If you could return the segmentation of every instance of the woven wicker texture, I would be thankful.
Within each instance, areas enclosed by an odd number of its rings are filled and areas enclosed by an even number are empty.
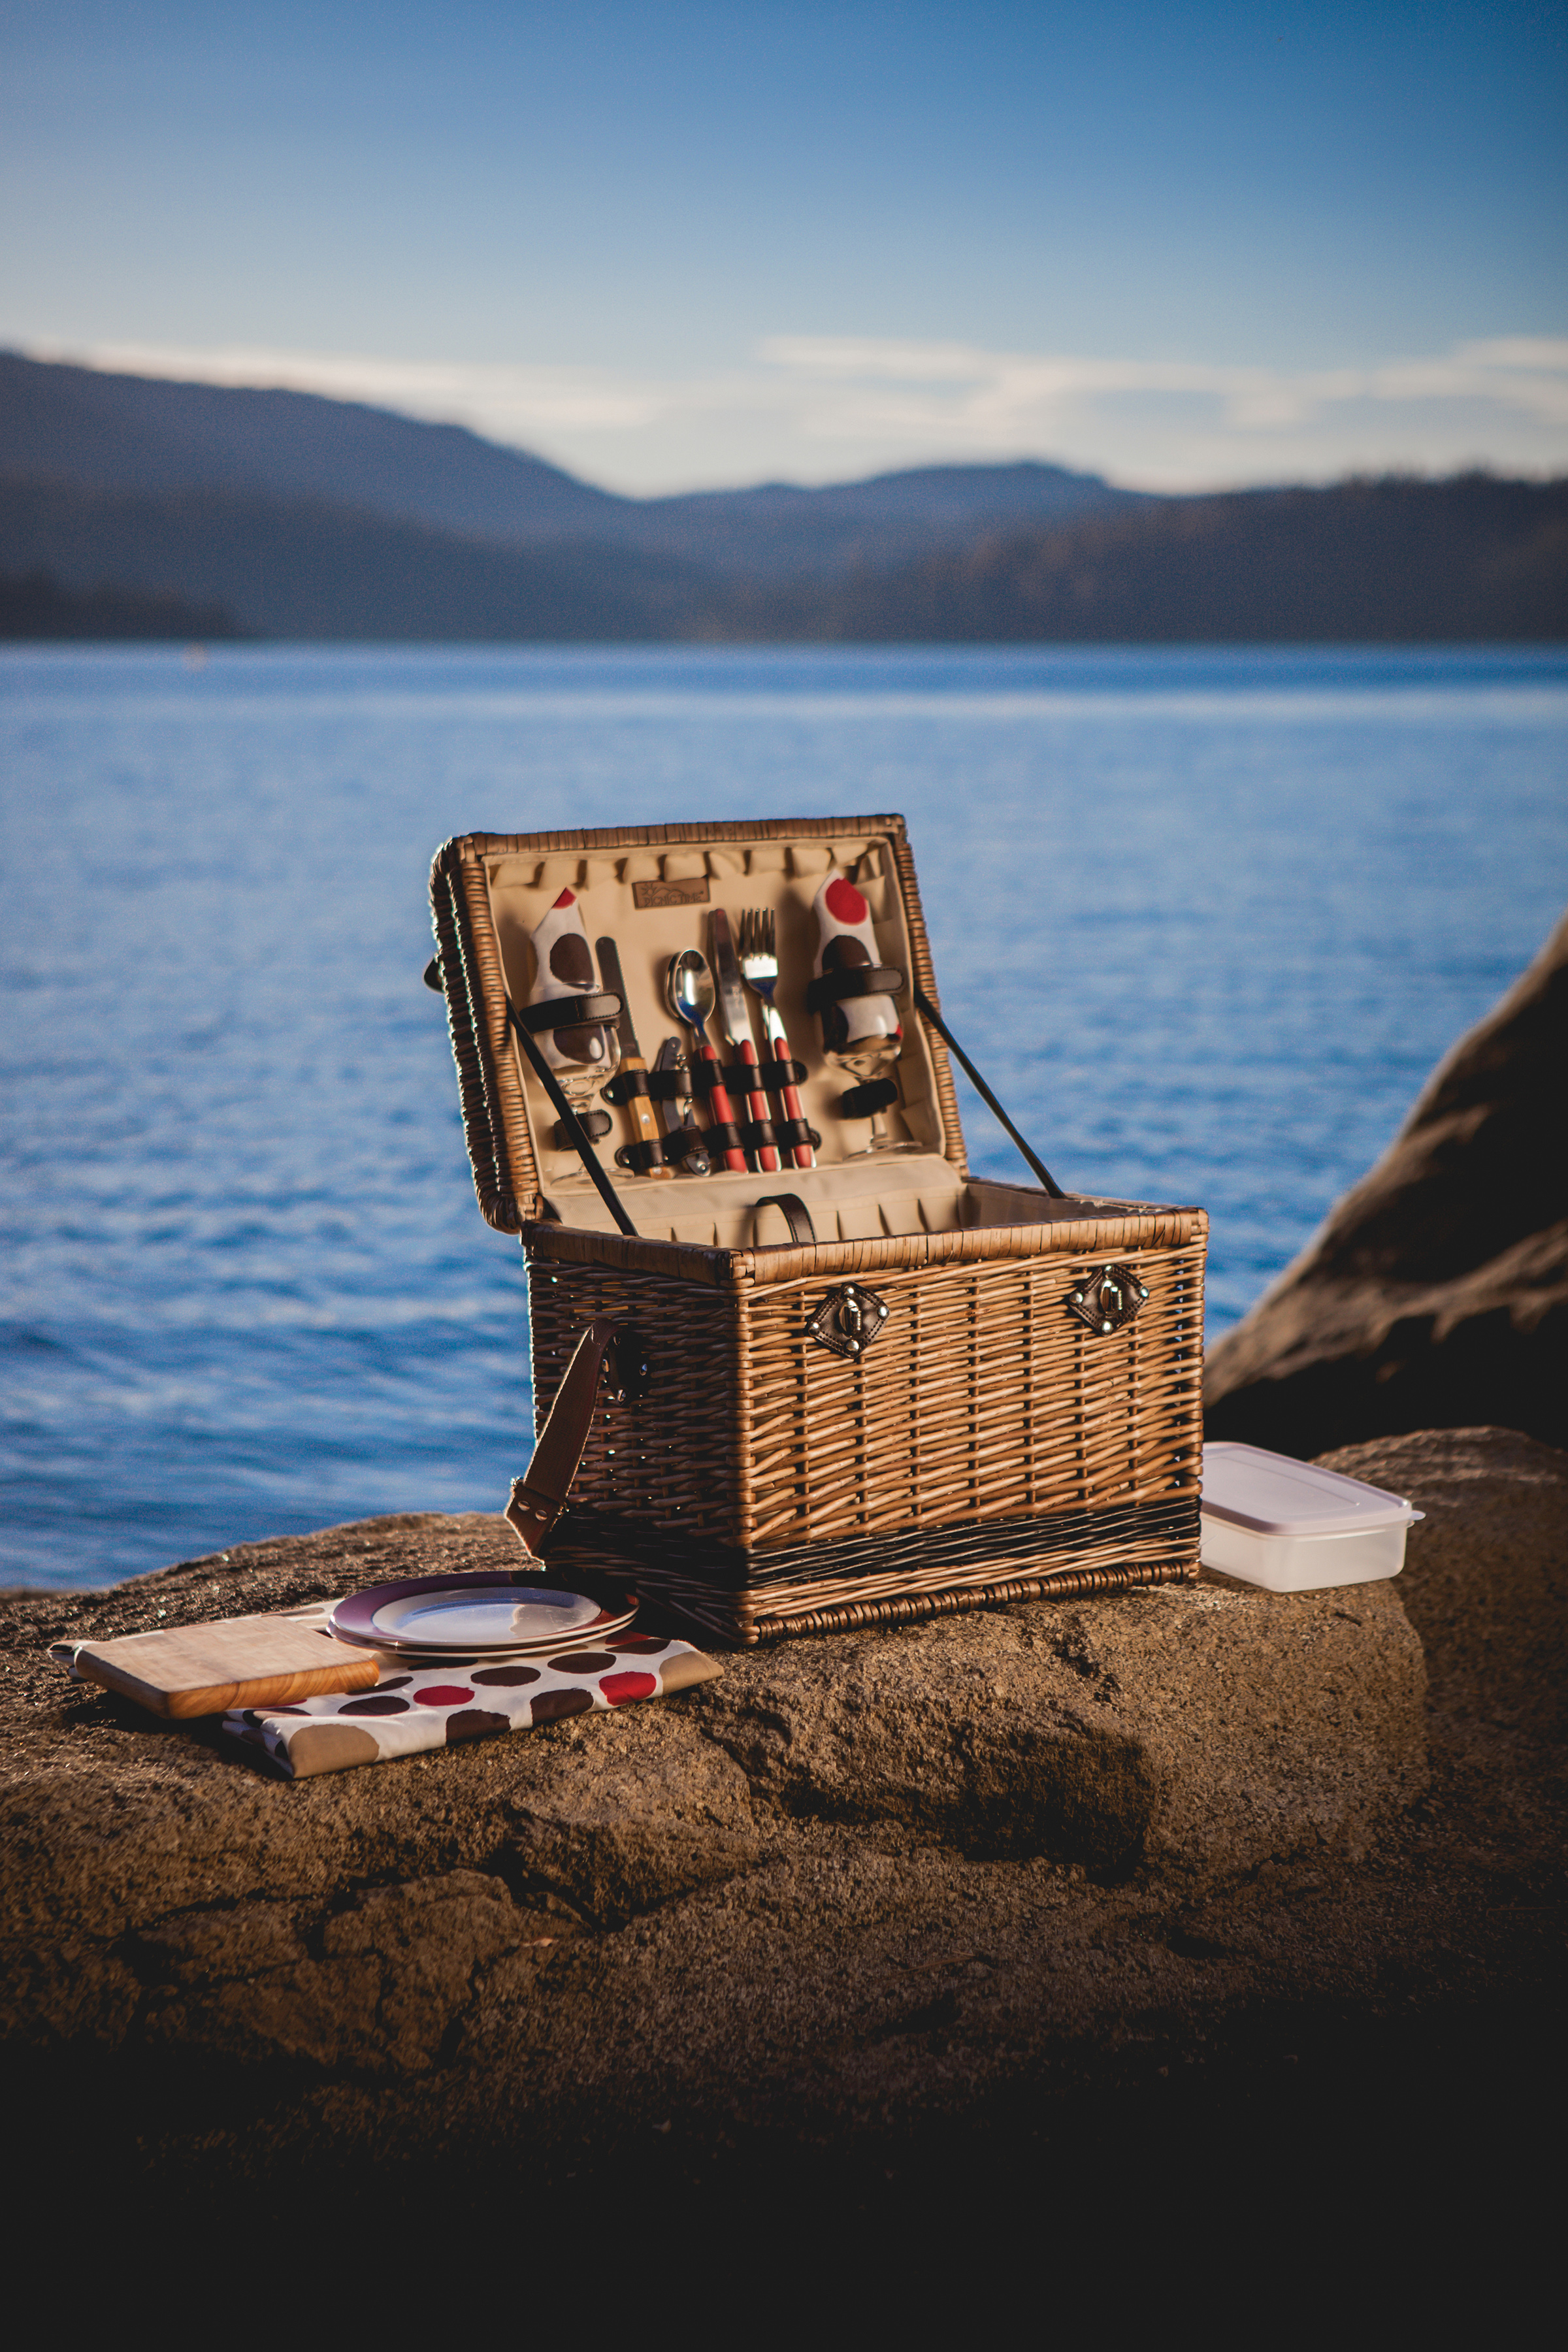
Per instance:
[[[507,976],[489,880],[499,858],[639,852],[878,836],[892,852],[914,982],[939,1002],[903,821],[886,816],[463,838],[443,847],[431,872],[432,900],[468,1141],[481,1209],[495,1227],[521,1234],[528,1257],[535,1415],[542,1423],[585,1325],[607,1315],[634,1334],[648,1364],[647,1390],[635,1403],[601,1402],[552,1557],[637,1576],[641,1591],[717,1637],[745,1645],[784,1633],[894,1624],[994,1600],[1120,1590],[1196,1573],[1205,1217],[1201,1211],[1086,1199],[1052,1200],[1028,1187],[968,1181],[951,1069],[940,1040],[923,1037],[942,1147],[929,1161],[949,1190],[929,1229],[775,1247],[697,1245],[545,1221],[538,1150],[507,1013]],[[889,1312],[858,1360],[828,1351],[809,1336],[808,1318],[849,1278],[874,1288]],[[1069,1311],[1069,1296],[1110,1263],[1131,1270],[1149,1295],[1131,1320],[1101,1333]],[[842,1158],[843,1133],[825,1141],[825,1160]],[[699,1179],[679,1189],[696,1205],[707,1189]]]
[[[832,1282],[793,1271],[794,1249],[751,1255],[786,1262],[784,1280],[724,1286],[626,1270],[627,1245],[604,1237],[599,1263],[584,1263],[582,1235],[530,1234],[531,1323],[536,1412],[544,1412],[586,1320],[608,1314],[636,1331],[648,1355],[649,1388],[639,1403],[602,1406],[584,1456],[563,1535],[638,1560],[644,1585],[706,1627],[738,1641],[809,1616],[1016,1580],[1023,1570],[1125,1572],[1144,1582],[1194,1570],[1200,1442],[1204,1240],[1115,1253],[1150,1289],[1147,1305],[1123,1329],[1100,1337],[1067,1311],[1068,1295],[1103,1262],[1103,1254],[1041,1255],[1043,1229],[920,1238],[921,1243],[1034,1238],[1028,1255],[950,1255],[943,1263],[891,1265],[901,1244],[877,1244],[876,1289],[889,1309],[881,1335],[858,1363],[829,1353],[808,1337],[806,1321]],[[970,1532],[972,1558],[909,1542],[936,1530]],[[726,1253],[670,1253],[722,1262]]]

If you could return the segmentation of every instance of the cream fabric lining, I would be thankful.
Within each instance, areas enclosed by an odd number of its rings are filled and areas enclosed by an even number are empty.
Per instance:
[[[759,1195],[794,1192],[806,1203],[819,1241],[851,1240],[1050,1222],[1051,1216],[1123,1208],[1128,1205],[1082,1198],[1057,1204],[1037,1190],[979,1180],[958,1181],[945,1161],[922,1155],[898,1154],[873,1172],[895,1181],[878,1192],[868,1188],[871,1170],[865,1161],[837,1168],[655,1183],[622,1181],[619,1191],[641,1238],[701,1246],[739,1249],[793,1246],[784,1212],[773,1205],[757,1206]],[[607,1234],[616,1229],[595,1192],[554,1195],[548,1204],[564,1225]]]
[[[822,877],[833,865],[852,874],[871,911],[880,956],[908,971],[911,954],[891,846],[886,835],[846,835],[843,840],[703,845],[593,856],[577,852],[497,856],[486,862],[491,908],[510,992],[519,1005],[529,1002],[533,974],[530,935],[563,887],[577,893],[589,939],[607,934],[616,940],[632,1020],[644,1057],[651,1065],[667,1035],[688,1037],[662,998],[669,957],[688,946],[709,951],[709,908],[723,905],[738,931],[740,914],[752,907],[774,912],[781,969],[777,1000],[795,1056],[808,1068],[801,1094],[805,1118],[823,1137],[819,1160],[853,1167],[852,1192],[831,1196],[836,1203],[880,1192],[862,1172],[870,1123],[843,1118],[838,1107],[854,1076],[824,1061],[819,1022],[804,1006],[816,945],[812,905]],[[905,1000],[901,1008],[905,1043],[896,1069],[904,1102],[889,1119],[895,1136],[920,1148],[893,1159],[933,1158],[941,1173],[916,1190],[941,1196],[927,1212],[904,1203],[892,1213],[904,1221],[887,1225],[877,1207],[845,1208],[854,1236],[950,1227],[959,1181],[948,1162],[925,1027]],[[623,1176],[613,1169],[614,1150],[633,1133],[623,1110],[601,1151],[639,1230],[660,1234],[660,1209],[668,1227],[701,1223],[695,1198],[658,1204],[647,1196],[679,1189],[701,1200],[728,1246],[751,1246],[750,1226],[740,1239],[740,1215],[707,1185],[740,1187],[748,1202],[760,1191],[804,1190],[795,1178],[828,1171],[781,1170],[773,1177],[657,1180]],[[513,1042],[511,1046],[530,1117],[542,1190],[567,1223],[598,1228],[602,1209],[574,1154],[554,1148],[555,1113]],[[637,883],[700,883],[708,895],[695,902],[638,908],[634,894]],[[753,1038],[761,1053],[763,1035],[759,1005],[752,1002]],[[725,1061],[733,1058],[716,1021],[710,1033]]]

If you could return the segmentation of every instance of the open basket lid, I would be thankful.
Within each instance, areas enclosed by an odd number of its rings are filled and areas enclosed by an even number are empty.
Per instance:
[[[1406,1525],[1424,1517],[1405,1498],[1314,1464],[1302,1462],[1239,1442],[1215,1442],[1203,1446],[1202,1512],[1263,1536],[1296,1538],[1360,1533],[1393,1525]]]
[[[471,834],[446,843],[430,873],[440,982],[446,995],[467,1137],[481,1212],[496,1229],[515,1234],[546,1215],[546,1199],[594,1202],[575,1156],[555,1141],[556,1114],[533,1071],[524,1065],[509,1023],[508,1004],[527,1005],[534,980],[531,935],[563,889],[579,897],[587,936],[616,938],[629,1015],[645,1059],[652,1063],[661,1039],[679,1028],[662,994],[669,955],[706,941],[708,908],[771,908],[777,921],[780,971],[775,1001],[795,1055],[810,1066],[800,1089],[805,1118],[823,1136],[817,1164],[830,1169],[848,1150],[837,1102],[851,1080],[822,1061],[817,1021],[805,1002],[816,947],[811,904],[830,868],[850,874],[870,909],[879,956],[910,983],[897,1001],[904,1034],[900,1062],[901,1112],[922,1158],[948,1181],[967,1177],[967,1159],[948,1053],[913,1010],[912,987],[940,1002],[903,818],[889,814],[837,818],[727,822],[519,835]],[[756,1184],[756,1178],[717,1174],[689,1186]]]

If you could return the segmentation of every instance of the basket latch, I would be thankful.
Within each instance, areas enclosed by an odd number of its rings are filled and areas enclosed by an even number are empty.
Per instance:
[[[1128,1265],[1108,1264],[1074,1287],[1066,1300],[1068,1311],[1088,1326],[1097,1336],[1109,1335],[1129,1324],[1150,1297],[1147,1287]]]
[[[857,1360],[879,1335],[890,1312],[885,1301],[871,1289],[851,1282],[831,1292],[807,1321],[806,1331],[816,1343],[840,1356]]]

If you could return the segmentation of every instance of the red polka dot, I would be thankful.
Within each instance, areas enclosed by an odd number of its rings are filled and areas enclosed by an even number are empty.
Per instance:
[[[562,908],[570,906],[574,903],[574,895],[570,888],[564,888],[553,903],[553,908]]]
[[[826,893],[826,905],[837,920],[847,925],[859,925],[867,919],[868,910],[865,898],[847,878],[840,877],[834,879],[827,887]]]
[[[435,1706],[458,1706],[466,1704],[474,1697],[473,1690],[466,1685],[437,1685],[422,1687],[415,1691],[412,1696],[423,1703]]]
[[[650,1674],[627,1671],[605,1675],[599,1684],[599,1688],[608,1704],[613,1706],[654,1696],[658,1688],[657,1678]]]

